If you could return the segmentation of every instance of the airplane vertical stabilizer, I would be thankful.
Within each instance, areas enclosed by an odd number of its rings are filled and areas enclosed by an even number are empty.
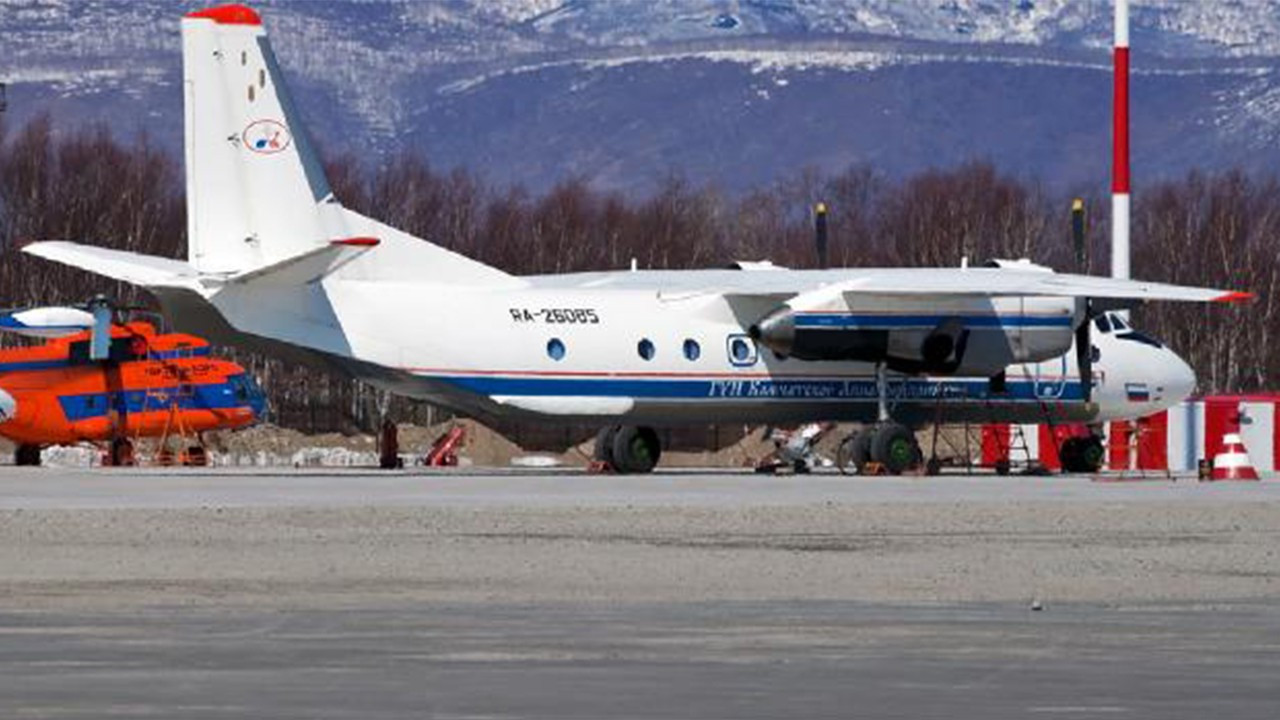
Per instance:
[[[309,138],[268,41],[260,16],[247,6],[232,4],[191,12],[182,21],[185,105],[185,150],[188,214],[189,262],[199,274],[239,275],[260,270],[336,242],[346,242],[374,229],[365,218],[343,208],[331,192],[319,157]],[[411,279],[457,283],[511,282],[507,274],[403,233],[379,232],[377,252],[369,253],[350,269],[356,276],[372,279]]]
[[[185,105],[185,137],[188,215],[189,262],[203,273],[233,273],[256,268],[306,251],[345,235],[339,206],[330,202],[331,193],[318,158],[299,119],[257,13],[245,6],[228,5],[190,13],[182,21]]]

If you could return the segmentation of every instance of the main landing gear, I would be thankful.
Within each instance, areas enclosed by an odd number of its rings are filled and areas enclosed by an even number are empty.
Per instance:
[[[910,428],[896,422],[886,421],[862,428],[844,439],[839,446],[837,454],[837,464],[842,474],[872,474],[877,471],[892,475],[897,475],[919,466],[923,460],[923,454],[914,433]]]
[[[872,474],[878,472],[891,475],[898,475],[921,464],[923,455],[914,433],[910,428],[891,420],[888,410],[887,370],[884,364],[878,364],[877,368],[878,422],[874,425],[863,428],[844,439],[837,450],[837,465],[843,474]]]
[[[661,443],[657,433],[652,427],[624,426],[605,427],[596,435],[594,458],[596,467],[621,474],[642,474],[651,472],[657,464],[661,455]]]
[[[41,465],[41,448],[36,445],[22,444],[17,446],[14,453],[14,464],[18,466],[37,466]]]

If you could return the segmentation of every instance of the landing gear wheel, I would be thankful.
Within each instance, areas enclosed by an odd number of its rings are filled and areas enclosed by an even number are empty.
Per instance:
[[[20,445],[15,449],[14,460],[14,464],[18,466],[39,466],[41,463],[41,450],[38,445]]]
[[[1063,442],[1060,454],[1063,471],[1069,473],[1095,473],[1101,468],[1105,455],[1105,451],[1101,439],[1095,436],[1075,437],[1069,438]]]
[[[1100,471],[1105,460],[1106,454],[1103,439],[1097,436],[1091,436],[1083,442],[1083,450],[1082,455],[1084,472],[1093,473]]]
[[[114,467],[131,466],[135,464],[133,443],[127,439],[117,439],[112,441],[109,451],[109,464]],[[165,464],[162,459],[159,464]],[[168,464],[172,465],[172,460]]]
[[[182,455],[182,465],[192,467],[203,467],[208,466],[208,456],[204,447],[197,445],[188,448]]]
[[[899,475],[910,468],[918,466],[922,460],[922,454],[913,432],[903,425],[890,422],[877,426],[871,441],[871,460],[881,464],[890,475]]]
[[[611,442],[613,466],[617,472],[627,474],[642,474],[651,472],[658,463],[661,453],[661,445],[657,433],[650,427],[620,426]]]
[[[841,473],[847,475],[862,474],[866,464],[870,461],[871,451],[871,430],[863,428],[845,438],[838,447],[837,454],[837,464]]]
[[[595,440],[593,455],[593,460],[609,469],[614,469],[613,448],[613,444],[614,438],[619,430],[619,426],[606,426],[597,433]]]
[[[994,469],[997,475],[1002,476],[1006,476],[1010,474],[1011,470],[1011,465],[1010,461],[1006,459],[1007,460],[997,460],[994,464]]]
[[[925,474],[928,476],[937,476],[941,474],[942,461],[937,457],[935,456],[928,459],[925,466]]]

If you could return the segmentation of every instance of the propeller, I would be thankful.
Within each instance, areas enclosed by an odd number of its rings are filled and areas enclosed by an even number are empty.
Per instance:
[[[1078,372],[1082,383],[1083,401],[1090,402],[1092,394],[1092,377],[1093,351],[1091,333],[1094,318],[1097,314],[1092,300],[1085,298],[1083,302],[1083,319],[1075,332],[1075,341]],[[1083,199],[1077,198],[1072,202],[1071,224],[1073,243],[1078,271],[1084,273],[1086,268],[1086,247],[1085,243],[1086,223],[1085,205]]]
[[[56,306],[49,306],[6,311],[0,314],[0,331],[10,332],[22,336],[48,339],[69,336],[94,328],[94,314],[78,307]]]
[[[828,211],[826,203],[820,202],[814,206],[814,221],[815,243],[819,270],[829,268],[828,255]]]
[[[72,336],[87,331],[91,331],[89,359],[97,361],[109,359],[111,332],[117,310],[129,310],[146,309],[130,307],[119,308],[105,295],[98,295],[79,305],[69,306],[48,306],[0,311],[0,331],[13,333],[21,336],[48,339]]]

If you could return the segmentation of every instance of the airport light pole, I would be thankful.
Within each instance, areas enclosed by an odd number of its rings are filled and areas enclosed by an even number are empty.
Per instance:
[[[1112,189],[1112,226],[1111,277],[1121,279],[1130,279],[1130,162],[1129,131],[1129,15],[1128,0],[1115,0],[1114,34],[1113,144]]]

